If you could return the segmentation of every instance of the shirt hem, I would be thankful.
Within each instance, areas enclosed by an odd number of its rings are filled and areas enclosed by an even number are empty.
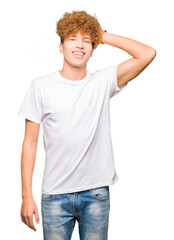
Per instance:
[[[56,192],[58,191],[54,192],[44,192],[46,191],[41,190],[42,194],[53,194],[51,195],[60,194],[66,194],[76,192],[89,190],[95,188],[106,186],[110,186],[117,182],[118,181],[118,177],[117,177],[112,181],[111,182],[109,181],[110,182],[98,183],[91,186],[87,186],[75,189],[73,191],[71,190]]]

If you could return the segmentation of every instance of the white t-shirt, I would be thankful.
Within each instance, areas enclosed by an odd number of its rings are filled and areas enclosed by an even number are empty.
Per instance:
[[[60,194],[76,192],[114,184],[118,178],[115,168],[113,151],[110,130],[110,98],[126,87],[128,83],[119,88],[117,85],[117,69],[118,65],[114,65],[101,70],[93,72],[86,71],[86,76],[81,80],[72,80],[64,78],[57,70],[46,75],[37,77],[33,79],[18,113],[18,115],[24,118],[43,125],[43,137],[45,153],[45,165],[42,186],[42,193],[49,194]]]

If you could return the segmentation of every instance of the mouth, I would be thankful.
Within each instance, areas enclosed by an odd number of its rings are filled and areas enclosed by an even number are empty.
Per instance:
[[[73,51],[72,53],[75,57],[80,58],[84,58],[82,57],[86,54],[84,52],[80,51]]]

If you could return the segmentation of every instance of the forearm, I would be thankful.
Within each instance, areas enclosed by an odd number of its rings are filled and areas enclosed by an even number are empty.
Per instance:
[[[21,170],[22,188],[22,198],[33,198],[32,191],[32,179],[35,162],[36,154],[37,144],[38,143],[25,140],[24,139],[23,146],[21,160]]]
[[[151,58],[154,53],[155,55],[156,50],[149,46],[132,39],[125,37],[113,34],[106,32],[105,31],[102,37],[102,41],[104,44],[108,44],[115,47],[119,48],[125,51],[133,57],[139,59],[147,59]]]

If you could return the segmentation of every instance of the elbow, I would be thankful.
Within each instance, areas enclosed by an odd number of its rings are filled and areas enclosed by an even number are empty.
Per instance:
[[[153,60],[156,56],[157,52],[156,49],[152,48],[151,47],[151,51],[150,49],[148,56],[148,59],[150,62],[153,61]]]
[[[157,52],[156,49],[152,48],[150,48],[150,49],[146,55],[143,60],[147,63],[149,64],[149,63],[153,61],[153,60],[156,56]]]
[[[152,51],[152,57],[151,55],[152,61],[156,56],[157,52],[156,49],[153,48]]]

